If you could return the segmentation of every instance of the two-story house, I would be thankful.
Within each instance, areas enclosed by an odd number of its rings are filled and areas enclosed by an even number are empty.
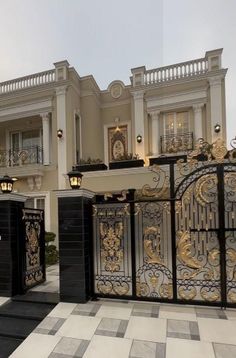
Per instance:
[[[149,158],[165,155],[178,155],[194,148],[194,140],[202,137],[209,142],[213,142],[218,136],[226,138],[225,79],[227,69],[222,68],[221,61],[222,49],[207,51],[204,57],[185,62],[148,70],[144,66],[131,69],[130,84],[126,85],[118,79],[110,83],[107,89],[101,90],[92,75],[80,77],[74,68],[66,61],[56,62],[53,69],[0,83],[0,176],[6,174],[17,179],[13,189],[29,197],[26,203],[27,207],[45,208],[46,230],[57,232],[57,202],[54,190],[69,188],[67,173],[80,159],[99,158],[106,164],[128,153],[138,154],[145,162],[145,166],[139,168],[108,170],[84,173],[82,186],[95,192],[139,188],[147,181],[150,181]]]

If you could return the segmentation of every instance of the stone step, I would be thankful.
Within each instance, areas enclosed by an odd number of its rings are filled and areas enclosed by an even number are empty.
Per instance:
[[[31,303],[33,302],[10,301],[1,306],[0,307],[0,317],[13,317],[18,318],[31,319],[41,321],[45,316],[49,314],[51,310],[55,307],[55,304],[48,304],[37,302]]]
[[[15,338],[24,339],[36,328],[39,323],[39,320],[27,319],[11,317],[8,317],[0,316],[0,336],[3,337],[11,337]]]
[[[44,304],[52,304],[56,305],[59,301],[59,294],[57,293],[37,292],[30,291],[23,295],[17,295],[12,298],[12,301],[31,302],[36,303],[34,302],[38,302]]]
[[[24,295],[16,296],[1,306],[0,307],[0,358],[7,358],[39,324],[50,312],[60,300],[58,294],[45,293],[39,292],[29,292]]]
[[[8,358],[13,351],[23,342],[23,339],[16,338],[10,337],[1,337],[0,335],[0,358]]]

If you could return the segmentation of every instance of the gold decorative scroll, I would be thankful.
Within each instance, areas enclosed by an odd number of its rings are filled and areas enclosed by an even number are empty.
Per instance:
[[[212,189],[217,187],[217,182],[218,182],[216,174],[210,174],[202,176],[198,179],[195,185],[194,191],[195,195],[195,198],[197,201],[201,206],[205,206],[215,200],[217,195],[217,191],[213,192]]]
[[[157,227],[147,227],[144,231],[144,250],[147,256],[147,263],[150,263],[163,264],[162,260],[161,259],[161,243],[160,238],[158,234],[158,230]]]
[[[202,268],[202,264],[192,255],[191,248],[192,246],[190,240],[190,234],[189,230],[184,232],[180,231],[176,234],[179,238],[177,244],[177,256],[180,261],[185,265],[190,268],[197,270]]]
[[[190,287],[192,288],[187,289],[183,287],[179,287],[178,291],[179,297],[185,300],[191,300],[195,298],[197,294],[197,291],[195,287]]]
[[[153,180],[156,184],[155,188],[151,188],[149,184],[145,184],[142,188],[138,193],[139,198],[140,197],[155,198],[153,199],[167,198],[169,194],[169,178],[165,171],[159,166],[158,165],[154,165],[150,167],[150,170],[156,175],[153,179]]]
[[[219,300],[220,296],[220,295],[219,291],[215,288],[213,292],[211,291],[213,290],[208,290],[205,288],[203,288],[200,292],[201,297],[206,301],[209,302],[214,302]]]
[[[120,264],[123,258],[123,250],[121,246],[121,241],[123,234],[123,226],[122,222],[116,222],[115,228],[111,227],[108,227],[108,225],[102,222],[100,224],[100,233],[102,241],[101,255],[104,261],[105,266],[105,270],[111,272],[115,272],[120,270]]]
[[[177,164],[180,174],[184,176],[187,175],[196,168],[198,167],[199,163],[199,157],[203,156],[206,159],[202,163],[203,165],[208,164],[212,162],[218,163],[222,163],[227,157],[229,161],[234,162],[236,161],[236,149],[234,148],[229,152],[222,138],[218,138],[216,141],[211,144],[207,142],[201,137],[196,143],[194,148],[187,156],[187,163],[182,159],[177,162]]]

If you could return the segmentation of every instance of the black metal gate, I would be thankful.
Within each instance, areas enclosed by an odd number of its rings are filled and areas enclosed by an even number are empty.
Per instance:
[[[174,157],[158,159],[151,169],[154,175],[155,188],[145,184],[141,190],[128,190],[118,194],[107,193],[103,196],[97,196],[93,214],[94,218],[94,291],[96,296],[123,297],[135,299],[221,305],[236,305],[236,160],[235,149],[228,152],[221,141],[219,140],[211,145],[202,141],[198,143],[195,150],[185,158],[178,160]]]
[[[22,291],[24,292],[33,287],[45,281],[45,251],[44,228],[44,211],[36,209],[26,209],[22,209],[22,231],[20,243],[21,271],[21,283]]]

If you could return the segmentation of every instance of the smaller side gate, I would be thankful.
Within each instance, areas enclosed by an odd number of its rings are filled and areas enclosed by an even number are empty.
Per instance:
[[[23,208],[22,211],[20,245],[19,249],[20,253],[20,261],[21,283],[21,291],[25,292],[29,289],[45,281],[45,242],[44,235],[45,237],[44,220],[44,211],[37,209]]]

